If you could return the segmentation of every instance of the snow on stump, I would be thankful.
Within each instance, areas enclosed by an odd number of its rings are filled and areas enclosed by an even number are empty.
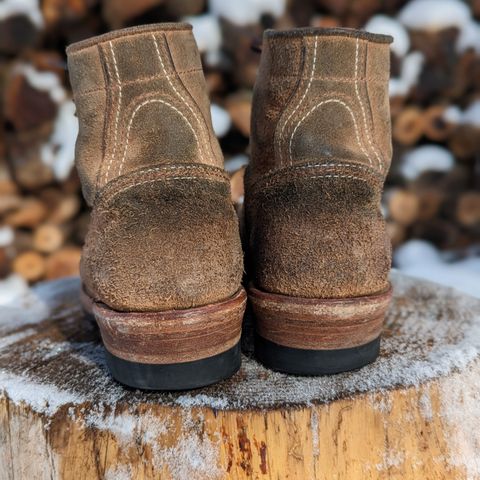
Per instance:
[[[328,377],[313,378],[288,376],[267,370],[251,359],[251,325],[247,324],[244,345],[246,352],[241,370],[231,379],[215,386],[190,392],[162,393],[135,391],[115,383],[108,374],[97,328],[83,316],[78,300],[79,279],[70,279],[42,284],[12,305],[0,309],[0,479],[178,479],[182,480],[235,478],[296,479],[453,479],[480,478],[480,301],[439,285],[393,274],[394,297],[387,321],[380,359],[359,371]]]

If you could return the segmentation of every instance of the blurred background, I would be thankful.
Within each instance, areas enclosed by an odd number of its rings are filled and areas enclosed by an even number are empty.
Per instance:
[[[48,0],[0,0],[0,243],[0,303],[9,302],[37,281],[77,274],[81,247],[89,221],[89,213],[81,197],[79,182],[73,167],[75,142],[78,126],[66,69],[65,47],[70,43],[117,28],[148,23],[185,20],[191,23],[202,55],[207,83],[211,98],[213,123],[225,155],[227,169],[231,175],[233,199],[239,206],[243,199],[243,171],[249,160],[249,130],[252,90],[260,57],[262,31],[267,28],[283,29],[307,25],[323,27],[345,26],[393,35],[390,91],[394,152],[392,165],[385,188],[383,207],[394,249],[394,266],[405,272],[450,285],[480,297],[480,0]]]

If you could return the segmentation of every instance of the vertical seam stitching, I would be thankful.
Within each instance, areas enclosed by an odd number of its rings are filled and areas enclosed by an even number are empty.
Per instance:
[[[106,88],[111,78],[111,74],[110,67],[107,56],[104,49],[101,45],[97,45],[97,52],[102,71],[106,94],[105,99],[105,111],[103,118],[101,148],[101,162],[95,176],[95,181],[93,193],[93,197],[96,198],[99,190],[106,156],[107,148],[106,136],[109,131],[109,113],[112,100],[110,93]],[[75,94],[75,98],[79,97]]]
[[[107,166],[107,169],[104,176],[104,183],[106,184],[108,180],[111,166],[115,157],[117,144],[118,126],[120,111],[122,100],[122,88],[116,59],[112,43],[110,40],[109,45],[113,60],[116,79],[118,90],[118,98],[116,104],[116,111],[114,127],[113,147],[111,156]],[[107,60],[107,67],[110,75],[111,75],[110,68]]]
[[[371,139],[367,123],[366,115],[363,103],[359,92],[358,83],[358,71],[359,49],[359,40],[357,37],[356,41],[355,58],[355,90],[357,98],[361,108],[364,125],[366,137],[371,149],[374,153],[377,158],[378,165],[381,171],[383,169],[383,162],[373,144]]]
[[[282,137],[283,139],[283,134],[287,124],[303,102],[309,90],[312,83],[315,71],[316,64],[317,52],[318,37],[316,36],[315,38],[314,53],[311,72],[308,85],[302,97],[288,117],[284,122],[280,133],[279,144],[280,162],[283,166],[283,157],[280,144]],[[291,153],[289,151],[289,161],[292,165]]]

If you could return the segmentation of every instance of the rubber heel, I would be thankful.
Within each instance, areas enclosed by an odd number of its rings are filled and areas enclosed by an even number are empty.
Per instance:
[[[377,295],[342,299],[310,299],[267,293],[250,286],[249,297],[255,317],[256,338],[255,343],[255,354],[259,361],[272,370],[298,375],[328,375],[358,369],[374,361],[379,354],[381,334],[385,316],[392,294],[391,288]]]
[[[241,362],[240,338],[242,321],[246,303],[246,292],[241,288],[237,293],[228,299],[217,303],[191,309],[154,312],[120,312],[111,309],[104,304],[94,301],[83,291],[81,300],[85,310],[92,313],[99,327],[106,352],[106,361],[112,375],[119,382],[130,387],[151,390],[184,390],[198,388],[218,382],[231,376],[239,369]]]

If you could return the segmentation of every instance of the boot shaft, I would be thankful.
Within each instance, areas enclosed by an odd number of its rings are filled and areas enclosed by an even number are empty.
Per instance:
[[[76,148],[76,164],[87,201],[90,205],[102,187],[118,176],[146,167],[171,163],[196,163],[223,167],[223,159],[211,123],[208,97],[200,58],[190,25],[184,24],[159,24],[120,30],[72,45],[67,49],[70,77],[79,120],[79,132]]]
[[[262,55],[257,81],[255,85],[252,118],[252,174],[261,174],[273,169],[306,163],[361,163],[383,172],[387,170],[391,159],[390,120],[388,89],[389,67],[389,44],[392,37],[345,29],[316,29],[309,28],[286,31],[267,31],[264,36]]]
[[[391,156],[391,143],[388,89],[390,37],[346,29],[297,29],[289,31],[266,31],[259,73],[254,92],[252,119],[252,159],[245,176],[245,210],[250,259],[250,271],[254,286],[263,291],[304,298],[351,298],[384,292],[388,285],[388,274],[390,267],[390,245],[380,207],[382,189]]]

